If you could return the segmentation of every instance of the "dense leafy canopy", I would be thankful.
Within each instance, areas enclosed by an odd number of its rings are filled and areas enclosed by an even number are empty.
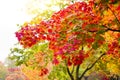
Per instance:
[[[28,23],[22,26],[20,30],[16,32],[16,37],[17,37],[20,44],[25,48],[29,48],[34,47],[34,45],[42,43],[48,43],[49,50],[53,52],[53,54],[52,63],[56,65],[63,63],[65,63],[66,66],[67,64],[67,70],[72,80],[74,80],[70,71],[68,67],[76,66],[76,79],[82,79],[78,76],[79,72],[79,68],[85,60],[99,53],[100,57],[94,62],[86,64],[87,68],[85,72],[93,67],[96,62],[104,55],[112,55],[113,59],[114,58],[120,59],[120,1],[116,0],[90,0],[86,2],[76,2],[71,4],[67,7],[59,11],[54,13],[49,20],[41,20],[34,24]],[[43,57],[40,52],[37,56],[38,58],[38,62],[41,62],[41,56]],[[45,72],[43,69],[44,75],[45,73],[50,71],[45,70]],[[46,55],[49,53],[47,51],[47,53],[42,53]],[[40,56],[39,58],[38,56],[39,54]],[[108,66],[111,64],[107,64]],[[83,72],[82,77],[84,74]]]

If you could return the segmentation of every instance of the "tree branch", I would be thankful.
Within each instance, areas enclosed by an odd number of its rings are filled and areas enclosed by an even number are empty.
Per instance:
[[[105,55],[105,53],[103,53],[91,66],[90,67],[88,66],[79,78],[78,80],[81,80],[82,78],[88,70],[90,70],[97,62],[101,57]]]
[[[120,30],[113,29],[109,28],[108,27],[106,31],[111,31],[116,32],[120,32]]]
[[[69,77],[70,75],[71,80],[74,80],[73,76],[70,72],[69,68],[67,66],[67,70]]]
[[[120,30],[114,29],[112,29],[104,25],[103,26],[107,29],[104,31],[108,32],[107,31],[119,32],[120,32]]]
[[[79,73],[80,63],[78,66],[77,64],[76,71],[76,80],[79,80],[79,75],[78,77]]]
[[[120,30],[116,29],[112,29],[107,27],[108,26],[102,25],[103,26],[107,29],[103,29],[103,31],[107,32],[107,31],[120,32]],[[98,30],[94,31],[88,30],[88,32],[94,32],[92,33],[97,32],[101,30]]]
[[[72,80],[74,80],[74,78],[69,69],[66,61],[65,62],[67,70],[67,72],[69,76],[71,79]]]
[[[98,60],[100,60],[101,57],[105,55],[105,53],[103,53],[92,65],[89,67],[88,65],[88,69],[90,69],[96,64]]]
[[[71,74],[73,74],[74,70],[74,64],[71,72]]]

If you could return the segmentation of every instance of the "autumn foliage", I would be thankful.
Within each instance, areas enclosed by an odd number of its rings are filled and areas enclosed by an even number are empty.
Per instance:
[[[28,23],[22,26],[20,30],[16,32],[16,38],[17,36],[19,42],[24,48],[28,48],[40,43],[47,42],[49,43],[49,49],[53,51],[53,56],[52,63],[56,65],[62,62],[63,61],[65,61],[66,65],[69,66],[80,66],[87,58],[92,56],[92,55],[96,54],[96,50],[97,51],[102,55],[100,58],[104,55],[111,55],[111,54],[115,57],[116,57],[120,58],[120,1],[118,0],[90,0],[87,2],[76,2],[61,10],[57,12],[55,12],[49,20],[42,20],[37,24],[32,24]],[[41,72],[40,76],[49,72],[47,69],[42,69],[43,74]],[[71,77],[71,75],[68,70],[68,73]],[[89,69],[87,70],[91,69],[92,65]],[[76,74],[77,76],[77,72],[76,70]],[[73,80],[72,77],[70,78]]]

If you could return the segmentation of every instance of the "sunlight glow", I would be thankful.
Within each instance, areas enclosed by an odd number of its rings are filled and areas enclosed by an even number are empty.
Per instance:
[[[11,0],[13,1],[9,0],[2,0],[0,3],[0,11],[1,9],[0,18],[0,29],[1,27],[0,32],[0,55],[1,53],[0,57],[0,61],[4,62],[6,57],[7,57],[10,52],[10,48],[16,43],[17,43],[17,39],[15,38],[15,34],[14,34],[16,30],[17,32],[18,28],[16,24],[21,24],[26,21],[30,20],[32,17],[26,14],[25,11],[21,10],[24,8],[25,8],[25,4],[26,4],[28,0]]]
[[[51,4],[53,3],[52,0],[43,0],[45,1],[41,0],[11,0],[13,1],[9,0],[2,0],[0,3],[0,11],[1,9],[0,18],[0,29],[1,27],[0,32],[0,55],[1,53],[0,57],[0,61],[4,62],[6,57],[7,57],[10,52],[10,47],[11,49],[14,45],[15,44],[17,43],[17,38],[15,37],[15,33],[19,28],[20,27],[16,26],[20,24],[21,26],[24,22],[28,22],[34,18],[39,12],[40,11],[47,10],[45,9],[49,8],[44,5]],[[56,11],[57,10],[59,10],[59,7],[57,7],[53,6],[52,9]]]

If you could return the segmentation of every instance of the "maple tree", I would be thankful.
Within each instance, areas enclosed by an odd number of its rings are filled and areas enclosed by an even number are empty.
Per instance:
[[[67,66],[66,67],[67,72],[71,80],[81,80],[85,73],[91,69],[97,62],[99,60],[105,55],[111,55],[116,58],[120,59],[120,1],[116,0],[89,0],[86,2],[76,2],[71,4],[67,7],[59,11],[54,13],[49,20],[40,20],[40,22],[36,24],[26,23],[28,24],[23,25],[21,29],[20,30],[16,32],[16,38],[17,36],[19,42],[24,48],[28,48],[32,47],[36,44],[47,42],[50,50],[53,51],[52,63],[56,65],[62,63]],[[95,54],[99,54],[99,56],[96,60],[86,64],[87,67],[84,70],[80,75],[79,71],[81,66],[86,60],[92,56],[97,55]],[[50,71],[46,71],[46,69],[42,70],[45,74]]]

